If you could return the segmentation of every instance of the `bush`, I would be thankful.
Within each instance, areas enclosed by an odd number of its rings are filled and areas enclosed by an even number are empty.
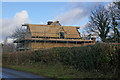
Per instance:
[[[4,54],[3,57],[3,61],[7,62],[5,63],[14,64],[23,64],[27,62],[27,63],[30,62],[28,63],[37,62],[42,62],[46,63],[50,64],[48,63],[58,62],[58,61],[63,63],[64,65],[68,65],[72,66],[77,69],[80,70],[98,71],[102,71],[105,72],[110,71],[114,71],[118,65],[118,61],[119,61],[118,59],[120,56],[118,56],[120,49],[120,45],[110,44],[105,44],[101,43],[101,44],[90,45],[86,46],[74,47],[68,48],[70,47],[59,47],[58,49],[58,47],[50,49],[45,50],[31,51],[20,52],[9,54]]]

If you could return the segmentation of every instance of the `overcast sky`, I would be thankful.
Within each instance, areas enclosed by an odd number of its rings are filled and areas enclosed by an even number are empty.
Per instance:
[[[2,42],[4,40],[6,36],[8,36],[13,33],[16,28],[16,27],[20,27],[22,23],[39,24],[45,24],[50,20],[54,21],[59,20],[62,25],[79,26],[81,29],[81,33],[83,28],[84,30],[84,25],[88,22],[90,13],[95,7],[101,4],[102,5],[108,5],[108,2],[3,2],[2,5],[2,19],[0,19],[0,25],[2,22],[2,28],[0,32],[1,35],[2,33],[2,37],[0,34],[0,38],[2,38]]]

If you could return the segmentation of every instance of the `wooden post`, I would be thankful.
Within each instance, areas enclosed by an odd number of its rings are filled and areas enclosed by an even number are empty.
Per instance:
[[[54,47],[57,47],[57,34],[59,33],[56,33],[56,46]]]
[[[76,41],[76,47],[77,45],[77,39]]]
[[[45,45],[46,41],[45,43],[46,35],[45,30],[44,32],[44,38],[45,36],[44,41],[44,48],[45,50]],[[46,28],[45,29],[46,31]]]
[[[35,32],[35,50],[36,48],[36,33],[38,32]]]
[[[26,40],[26,38],[24,42],[22,42],[23,46],[23,49],[26,50],[25,48]],[[23,35],[25,34],[24,32]]]

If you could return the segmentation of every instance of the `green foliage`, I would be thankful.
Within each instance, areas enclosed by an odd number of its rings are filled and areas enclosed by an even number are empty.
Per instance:
[[[119,56],[118,56],[120,49],[120,45],[114,44],[102,44],[102,43],[100,44],[90,45],[86,46],[74,47],[70,48],[66,47],[58,47],[50,49],[45,50],[31,51],[20,52],[8,54],[4,54],[3,57],[3,63],[12,64],[17,64],[34,63],[38,62],[43,63],[47,63],[47,64],[60,62],[65,65],[72,66],[76,69],[79,70],[96,71],[102,71],[104,72],[111,71],[115,72],[114,71],[118,65],[118,61]]]

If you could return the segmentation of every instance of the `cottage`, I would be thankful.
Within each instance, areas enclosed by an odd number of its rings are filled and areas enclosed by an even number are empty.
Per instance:
[[[69,47],[78,46],[90,44],[92,44],[95,42],[92,40],[86,40],[82,39],[79,32],[78,31],[79,27],[67,26],[61,26],[61,23],[60,25],[59,21],[54,22],[50,21],[46,24],[48,25],[44,25],[30,24],[25,24],[21,26],[27,26],[27,29],[25,34],[25,38],[16,40],[16,41],[13,42],[18,44],[17,45],[18,50],[29,50],[33,49],[34,50],[41,49],[45,49],[55,47]]]

